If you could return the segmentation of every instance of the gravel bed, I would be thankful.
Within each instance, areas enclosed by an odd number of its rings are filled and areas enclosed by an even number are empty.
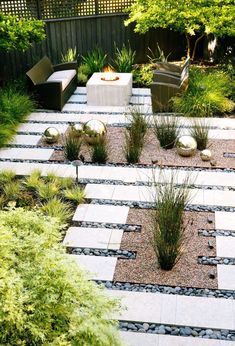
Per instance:
[[[214,214],[205,212],[184,212],[185,232],[185,237],[180,258],[172,270],[168,271],[162,270],[159,266],[153,244],[153,234],[152,230],[153,224],[153,210],[132,208],[129,211],[127,223],[131,223],[135,222],[143,226],[140,232],[134,232],[124,233],[121,242],[120,248],[124,250],[133,251],[137,253],[136,259],[129,261],[118,259],[114,275],[113,281],[127,283],[149,285],[156,285],[176,287],[194,287],[200,289],[218,289],[216,274],[217,274],[217,268],[212,268],[211,265],[202,265],[198,263],[198,258],[203,256],[212,257],[216,257],[216,245],[215,238],[203,237],[198,235],[198,229],[214,229]],[[215,279],[211,275],[212,269],[215,274]],[[208,247],[208,239],[213,247]]]
[[[136,257],[136,253],[132,251],[124,250],[120,250],[102,249],[82,248],[72,248],[68,247],[67,249],[69,253],[77,255],[99,256],[110,257],[117,257],[123,259],[135,259]]]
[[[193,327],[187,326],[167,325],[152,323],[133,322],[129,321],[128,322],[124,321],[119,321],[119,326],[120,330],[125,331],[138,332],[156,334],[162,334],[175,335],[187,337],[194,337],[210,339],[228,340],[235,341],[235,330],[224,330],[200,328]]]
[[[108,223],[90,222],[85,221],[79,222],[73,221],[72,224],[74,226],[80,227],[78,226],[85,227],[100,228],[117,229],[121,229],[125,232],[140,232],[141,230],[141,225],[131,224],[122,224]]]
[[[95,204],[106,205],[106,204],[119,206],[123,205],[127,206],[131,208],[150,209],[154,209],[155,207],[155,203],[150,202],[130,201],[109,200],[107,199],[92,199],[91,204]],[[192,205],[188,205],[185,209],[185,211],[209,212],[221,211],[234,212],[235,212],[235,207],[217,206]]]
[[[235,265],[235,258],[230,258],[212,257],[203,256],[198,258],[198,263],[202,264],[211,265],[223,264],[226,265]]]
[[[168,286],[153,284],[139,284],[127,282],[123,282],[103,281],[97,280],[96,283],[104,286],[108,289],[127,291],[140,292],[159,293],[175,295],[175,294],[180,295],[190,296],[205,297],[222,298],[231,299],[235,299],[235,291],[231,290],[207,289],[208,288],[203,289],[192,287]]]
[[[235,231],[219,230],[199,230],[198,233],[199,235],[207,237],[226,236],[230,236],[235,237]]]

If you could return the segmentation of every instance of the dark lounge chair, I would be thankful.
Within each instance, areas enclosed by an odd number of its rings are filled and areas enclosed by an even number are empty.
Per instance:
[[[77,87],[77,62],[65,63],[53,66],[49,58],[45,56],[35,65],[26,73],[29,83],[29,87],[31,91],[33,91],[41,107],[46,109],[59,110],[61,111],[64,105]]]

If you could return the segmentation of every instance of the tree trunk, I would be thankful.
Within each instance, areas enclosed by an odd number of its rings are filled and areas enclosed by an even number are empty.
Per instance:
[[[196,50],[198,43],[205,35],[205,33],[202,34],[202,35],[197,38],[194,44],[194,46],[191,59],[192,59],[192,62],[194,60],[196,52]]]
[[[186,35],[187,47],[187,57],[190,57],[191,50],[190,49],[190,37],[186,32],[185,37]]]

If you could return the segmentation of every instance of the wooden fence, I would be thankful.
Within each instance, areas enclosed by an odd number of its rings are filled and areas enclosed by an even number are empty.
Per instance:
[[[82,55],[97,46],[101,47],[109,55],[110,59],[114,57],[114,42],[118,47],[129,43],[133,50],[136,50],[136,62],[146,62],[148,51],[148,46],[155,50],[157,41],[167,55],[171,51],[170,59],[179,58],[185,54],[185,45],[184,38],[178,34],[168,30],[151,30],[147,33],[143,35],[135,33],[133,25],[126,27],[124,25],[124,20],[128,16],[124,14],[114,15],[109,15],[71,18],[46,21],[46,40],[23,53],[13,52],[6,54],[0,54],[0,71],[1,75],[17,77],[20,73],[23,73],[39,60],[42,56],[46,55],[50,57],[54,64],[61,62],[61,54],[65,54],[69,48],[77,47],[77,52]]]

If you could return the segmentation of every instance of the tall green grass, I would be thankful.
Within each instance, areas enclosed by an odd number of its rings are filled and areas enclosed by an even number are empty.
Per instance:
[[[19,123],[23,121],[29,113],[33,111],[34,107],[34,103],[26,93],[22,90],[20,90],[12,85],[8,85],[0,90],[0,115],[1,113],[0,120],[0,148],[7,144],[12,138],[16,132]]]
[[[235,104],[229,97],[231,96],[234,89],[233,85],[234,83],[227,73],[221,70],[207,71],[197,68],[192,68],[190,71],[189,86],[188,90],[183,95],[172,98],[172,103],[173,111],[183,114],[190,117],[209,117],[233,111]]]

